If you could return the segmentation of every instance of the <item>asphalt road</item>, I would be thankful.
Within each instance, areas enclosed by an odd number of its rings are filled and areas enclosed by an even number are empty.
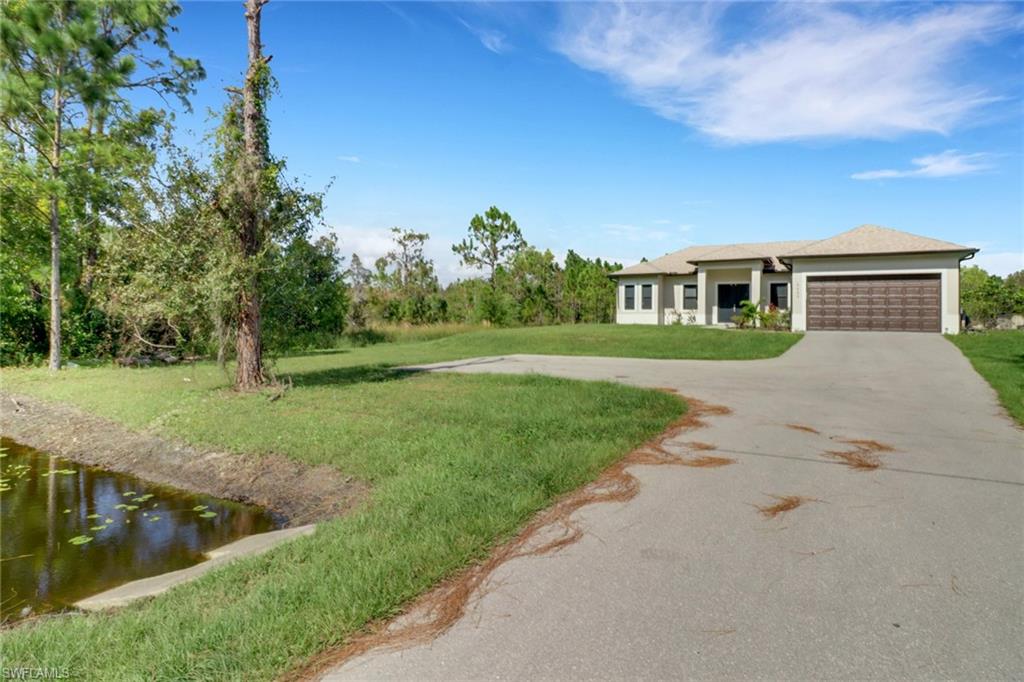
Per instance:
[[[637,466],[630,471],[642,481],[640,494],[628,503],[595,504],[576,513],[586,531],[581,541],[552,555],[517,559],[502,566],[462,620],[431,643],[397,651],[371,651],[330,672],[327,679],[937,679],[1024,679],[1024,434],[1002,411],[993,392],[955,347],[938,334],[811,333],[780,359],[738,362],[674,361],[522,355],[438,365],[430,369],[461,372],[538,373],[676,389],[684,395],[727,406],[734,411],[679,439],[709,442],[736,463],[716,469]],[[891,446],[879,470],[855,471],[823,453],[854,448],[837,439],[870,439]],[[755,506],[773,503],[772,495],[796,495],[814,499],[774,519],[764,518]],[[819,433],[791,428],[787,424],[810,427]]]

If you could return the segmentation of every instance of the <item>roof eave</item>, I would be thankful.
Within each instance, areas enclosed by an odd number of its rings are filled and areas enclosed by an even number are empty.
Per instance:
[[[961,248],[918,250],[893,251],[883,252],[860,252],[833,254],[784,254],[776,257],[780,259],[807,258],[831,258],[854,257],[885,256],[913,255],[932,254],[955,253],[977,253],[981,249],[975,248],[962,247]]]

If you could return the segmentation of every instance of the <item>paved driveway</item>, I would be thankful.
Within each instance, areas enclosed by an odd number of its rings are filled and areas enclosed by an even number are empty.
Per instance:
[[[454,363],[439,368],[459,372],[539,373],[675,388],[685,395],[732,407],[732,415],[712,418],[708,427],[682,438],[708,442],[737,463],[717,469],[637,466],[631,470],[642,482],[641,493],[629,503],[592,505],[577,513],[587,533],[580,542],[552,555],[514,560],[498,569],[490,588],[461,621],[432,643],[396,652],[370,652],[331,672],[330,679],[580,679],[584,678],[829,679],[908,678],[1023,679],[1024,668],[1024,435],[1003,413],[992,392],[953,345],[937,334],[811,333],[783,357],[765,361],[717,362],[526,356]],[[872,439],[893,446],[882,469],[859,473],[822,455],[823,451],[843,449],[835,438]],[[770,500],[767,494],[803,496],[818,499],[771,521],[752,507]],[[810,426],[821,434],[788,428],[786,424]]]

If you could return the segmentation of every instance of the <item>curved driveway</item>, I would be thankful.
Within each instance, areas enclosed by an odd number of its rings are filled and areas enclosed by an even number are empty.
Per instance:
[[[540,373],[675,389],[684,395],[730,407],[734,412],[678,439],[706,441],[736,464],[716,469],[639,466],[631,470],[642,482],[640,494],[629,503],[591,505],[576,514],[586,531],[583,540],[553,555],[515,560],[498,569],[489,590],[452,629],[430,644],[393,652],[371,652],[330,673],[328,679],[860,679],[897,678],[1024,679],[1024,435],[999,408],[993,392],[952,344],[937,334],[812,333],[780,358],[758,361],[677,361],[524,355],[433,365],[430,369],[461,372]],[[856,472],[824,454],[827,450],[851,450],[838,439],[876,440],[895,449],[882,455],[883,469]],[[774,519],[764,519],[754,506],[772,502],[768,495],[797,495],[816,500]]]

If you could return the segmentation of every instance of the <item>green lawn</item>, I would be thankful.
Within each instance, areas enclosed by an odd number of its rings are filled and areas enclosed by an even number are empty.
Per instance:
[[[996,391],[1002,404],[1010,414],[1020,425],[1024,426],[1024,331],[990,331],[981,333],[963,334],[948,337],[967,357],[977,372],[983,376]]]
[[[72,403],[135,428],[151,428],[186,441],[246,453],[278,453],[312,464],[327,463],[371,483],[370,500],[350,516],[322,524],[314,536],[285,544],[263,556],[242,560],[150,601],[112,613],[45,621],[6,632],[1,643],[4,667],[70,667],[74,674],[93,679],[271,679],[361,629],[370,621],[395,614],[408,601],[486,552],[561,494],[579,487],[640,443],[659,432],[685,408],[680,401],[663,393],[598,382],[581,382],[534,376],[412,374],[395,370],[397,365],[513,352],[630,355],[646,357],[749,358],[778,355],[798,340],[800,335],[668,327],[575,326],[554,328],[476,331],[434,340],[325,351],[277,360],[274,372],[292,378],[295,388],[273,403],[262,395],[237,395],[227,389],[229,378],[211,363],[153,369],[77,368],[52,376],[43,369],[4,370],[5,389]]]

